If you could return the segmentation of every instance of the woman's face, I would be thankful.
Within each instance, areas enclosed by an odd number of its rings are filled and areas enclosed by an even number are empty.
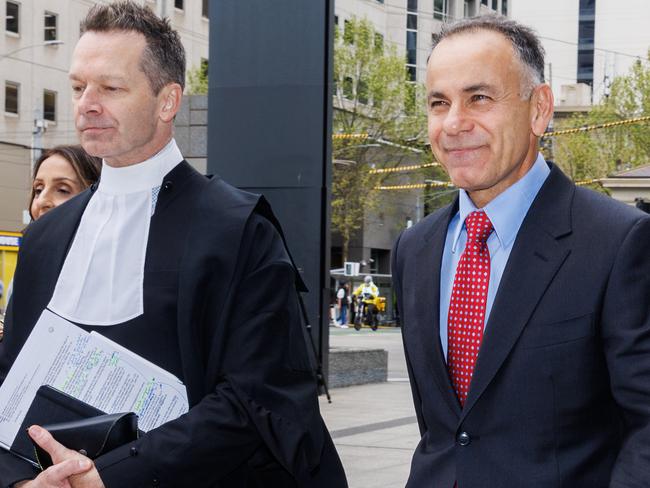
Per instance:
[[[83,185],[70,162],[58,154],[55,154],[44,160],[40,166],[33,182],[34,198],[31,205],[31,214],[34,220],[37,220],[46,212],[68,200],[83,190]]]

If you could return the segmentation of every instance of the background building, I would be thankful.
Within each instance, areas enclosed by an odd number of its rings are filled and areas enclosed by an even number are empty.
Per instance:
[[[3,0],[0,4],[0,107],[0,231],[16,231],[23,228],[28,218],[25,214],[30,184],[31,165],[41,149],[60,144],[77,143],[74,127],[68,72],[74,47],[79,37],[79,24],[92,5],[103,2],[87,0]],[[137,0],[142,4],[150,5],[160,16],[167,16],[178,31],[186,49],[188,68],[207,63],[209,26],[208,15],[208,0]]]
[[[511,6],[511,17],[535,28],[541,38],[546,51],[546,78],[552,85],[557,105],[584,105],[599,101],[605,96],[614,77],[626,74],[636,60],[647,58],[650,41],[650,31],[647,24],[650,17],[650,3],[645,0],[563,0],[525,1],[520,0]],[[585,87],[575,87],[575,83],[582,83],[591,87],[585,91]]]

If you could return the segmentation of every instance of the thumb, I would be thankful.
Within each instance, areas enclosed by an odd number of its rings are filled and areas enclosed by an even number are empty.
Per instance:
[[[54,464],[57,464],[67,457],[70,457],[70,450],[55,440],[51,434],[45,429],[37,425],[33,425],[28,430],[30,437],[51,456]]]

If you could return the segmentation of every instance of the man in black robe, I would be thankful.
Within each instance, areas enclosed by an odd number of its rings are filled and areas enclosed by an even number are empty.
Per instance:
[[[180,106],[184,83],[185,55],[177,33],[147,9],[128,1],[93,7],[84,21],[70,70],[76,127],[85,150],[104,159],[100,183],[32,224],[23,239],[0,359],[0,376],[3,380],[45,308],[89,331],[101,333],[180,378],[187,388],[189,412],[96,459],[93,463],[56,442],[46,430],[33,426],[28,433],[52,455],[55,465],[39,474],[28,464],[6,452],[0,453],[0,485],[31,488],[60,486],[87,487],[193,486],[202,487],[347,487],[341,463],[319,413],[316,384],[307,351],[296,290],[300,279],[285,247],[279,226],[264,198],[234,189],[219,178],[207,179],[185,163],[173,139],[173,119]]]

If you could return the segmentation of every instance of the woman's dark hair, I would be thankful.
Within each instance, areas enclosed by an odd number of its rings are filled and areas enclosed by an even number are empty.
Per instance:
[[[80,145],[61,145],[53,148],[44,150],[35,163],[32,177],[32,181],[36,179],[40,167],[45,160],[52,156],[56,155],[60,156],[70,163],[81,183],[83,189],[87,188],[98,180],[101,172],[102,160],[100,158],[89,155]],[[31,217],[31,210],[32,204],[35,198],[35,190],[32,184],[28,209]]]

